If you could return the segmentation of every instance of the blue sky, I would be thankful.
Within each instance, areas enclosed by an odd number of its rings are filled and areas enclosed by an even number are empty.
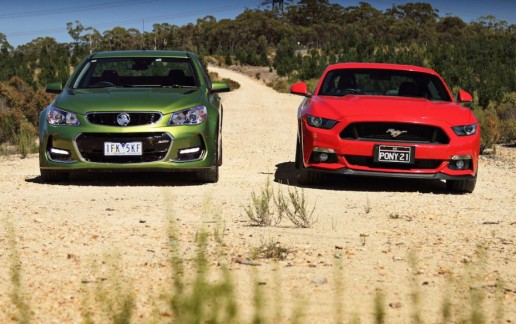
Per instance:
[[[213,14],[218,20],[225,18],[234,18],[247,8],[252,9],[259,8],[263,0],[179,0],[77,0],[73,1],[67,0],[14,0],[2,2],[0,6],[0,33],[6,35],[8,42],[14,46],[25,44],[38,37],[53,37],[59,42],[67,42],[71,41],[66,29],[66,23],[78,20],[86,27],[93,27],[102,32],[117,26],[142,30],[144,26],[146,31],[152,30],[152,23],[167,23],[181,26],[190,22],[195,23],[197,19]],[[423,2],[431,3],[438,10],[441,17],[449,15],[458,16],[468,23],[482,16],[493,15],[499,20],[504,20],[511,24],[516,24],[516,0],[428,0]],[[392,6],[416,1],[370,0],[361,0],[382,11]],[[331,3],[338,3],[344,6],[358,5],[359,1],[330,0]]]

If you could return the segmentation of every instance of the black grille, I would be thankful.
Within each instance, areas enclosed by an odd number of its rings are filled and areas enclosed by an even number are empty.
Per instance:
[[[342,139],[353,140],[378,141],[393,142],[427,143],[430,144],[448,144],[450,140],[446,134],[440,128],[432,126],[416,124],[396,123],[352,123],[343,130],[340,135]]]
[[[87,161],[101,163],[136,163],[160,161],[164,159],[172,143],[172,138],[166,133],[130,133],[124,134],[102,133],[82,133],[76,140],[79,151],[82,157]],[[142,142],[143,153],[142,156],[104,156],[104,142],[118,142],[122,143],[133,142]]]
[[[124,126],[134,126],[154,124],[160,120],[162,115],[157,112],[124,112],[130,116],[130,123]],[[121,112],[110,112],[106,113],[102,112],[96,112],[94,113],[88,113],[86,117],[89,122],[93,124],[103,125],[110,126],[122,126],[117,123],[117,118]]]
[[[440,166],[443,161],[441,160],[435,160],[419,159],[415,160],[415,164],[391,163],[374,162],[374,158],[370,157],[345,155],[346,160],[352,165],[361,166],[372,168],[397,169],[401,170],[424,169],[435,169]]]

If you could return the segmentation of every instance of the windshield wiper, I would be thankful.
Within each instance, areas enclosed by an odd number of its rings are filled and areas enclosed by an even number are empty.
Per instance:
[[[197,88],[197,86],[183,85],[175,84],[171,84],[173,85],[163,85],[160,87],[165,88]]]

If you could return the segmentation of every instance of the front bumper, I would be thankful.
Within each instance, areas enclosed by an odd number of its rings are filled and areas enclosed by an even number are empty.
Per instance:
[[[121,128],[117,127],[87,127],[51,126],[45,123],[40,130],[40,168],[52,170],[85,171],[126,171],[130,170],[141,171],[187,171],[211,168],[215,166],[214,155],[215,145],[214,132],[210,131],[210,124],[206,122],[195,126],[162,126]],[[121,143],[142,142],[142,156],[104,156],[104,142],[117,142]]]
[[[460,180],[474,179],[477,173],[479,150],[479,133],[472,136],[456,136],[451,130],[447,131],[445,127],[441,127],[446,133],[449,139],[448,143],[426,143],[395,141],[383,141],[368,139],[343,139],[341,133],[345,126],[335,129],[327,130],[314,128],[302,121],[300,137],[303,155],[302,154],[303,164],[306,169],[327,173],[352,175],[409,178],[423,179]],[[379,145],[396,146],[411,146],[414,151],[414,163],[409,164],[399,163],[383,163],[374,161],[375,147]],[[466,165],[463,169],[457,168],[456,161],[461,158],[465,159]],[[323,151],[328,157],[325,162],[320,161],[317,157]]]

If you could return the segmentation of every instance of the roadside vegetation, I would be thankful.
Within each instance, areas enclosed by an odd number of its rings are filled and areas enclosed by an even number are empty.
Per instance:
[[[308,323],[303,313],[317,304],[311,304],[305,299],[287,308],[284,302],[287,298],[282,290],[281,273],[287,269],[289,262],[288,256],[297,252],[272,238],[255,247],[250,246],[247,257],[226,255],[228,243],[218,237],[216,230],[199,229],[193,239],[196,247],[195,251],[181,245],[193,238],[182,237],[174,217],[168,217],[168,266],[171,272],[170,278],[155,296],[140,296],[132,281],[124,272],[122,256],[115,251],[106,251],[103,257],[93,259],[90,267],[99,279],[81,280],[83,287],[78,297],[79,317],[85,323],[131,323],[135,321],[153,323],[273,323],[281,322],[287,319],[292,323]],[[402,307],[408,307],[407,318],[399,319],[404,322],[427,323],[432,317],[443,323],[483,323],[504,321],[504,283],[499,277],[494,284],[486,284],[485,264],[488,260],[487,248],[480,243],[474,256],[460,268],[445,271],[447,279],[440,291],[440,305],[435,309],[429,310],[425,302],[426,297],[421,288],[417,253],[411,251],[407,257],[407,280],[411,293],[404,302],[389,302],[381,286],[371,288],[370,312],[362,314],[343,308],[343,300],[350,291],[345,290],[346,274],[341,259],[336,257],[332,266],[335,270],[333,278],[318,278],[311,281],[317,285],[332,285],[334,294],[327,297],[334,300],[333,317],[336,323],[387,323],[389,314]],[[5,265],[9,270],[10,291],[6,294],[10,300],[2,306],[2,316],[19,323],[31,323],[32,319],[40,316],[31,309],[37,301],[32,298],[24,273],[24,264],[19,243],[19,229],[14,227],[10,215],[1,220],[6,229],[7,243]],[[272,262],[273,285],[267,286],[251,271],[250,293],[247,300],[237,295],[237,284],[232,274],[234,262],[257,270],[265,258]],[[152,309],[145,317],[138,315],[138,301],[146,300]],[[231,263],[220,262],[224,258],[232,258]],[[205,217],[213,219],[213,214]]]
[[[65,82],[74,66],[88,54],[95,51],[137,49],[141,48],[162,50],[169,49],[191,50],[204,58],[215,57],[217,64],[263,66],[275,71],[280,78],[267,81],[268,85],[286,93],[290,84],[299,80],[308,81],[310,88],[314,88],[316,80],[327,65],[338,62],[381,62],[411,64],[434,68],[456,92],[461,87],[474,95],[474,102],[471,107],[480,119],[485,133],[482,139],[482,149],[491,149],[494,143],[516,143],[516,26],[492,16],[483,16],[468,23],[456,16],[442,15],[428,3],[410,3],[395,5],[382,12],[365,1],[356,6],[345,6],[326,0],[299,0],[294,1],[274,1],[244,11],[235,18],[217,21],[214,16],[207,16],[185,26],[172,25],[166,22],[154,24],[151,30],[142,33],[138,29],[118,27],[101,32],[93,26],[85,26],[79,21],[70,22],[62,28],[67,30],[72,41],[68,43],[59,43],[52,37],[37,38],[26,44],[13,48],[4,34],[0,33],[0,144],[22,145],[21,152],[26,152],[26,144],[20,144],[19,137],[25,138],[23,122],[35,129],[38,123],[38,112],[48,104],[51,98],[41,90],[48,82]]]
[[[253,191],[251,194],[251,200],[247,207],[245,207],[245,212],[252,226],[259,226],[263,227],[280,225],[284,219],[288,219],[293,226],[297,228],[309,228],[318,221],[314,214],[316,206],[309,207],[304,193],[304,189],[295,187],[287,186],[287,196],[280,187],[275,193],[269,178],[258,194]]]

